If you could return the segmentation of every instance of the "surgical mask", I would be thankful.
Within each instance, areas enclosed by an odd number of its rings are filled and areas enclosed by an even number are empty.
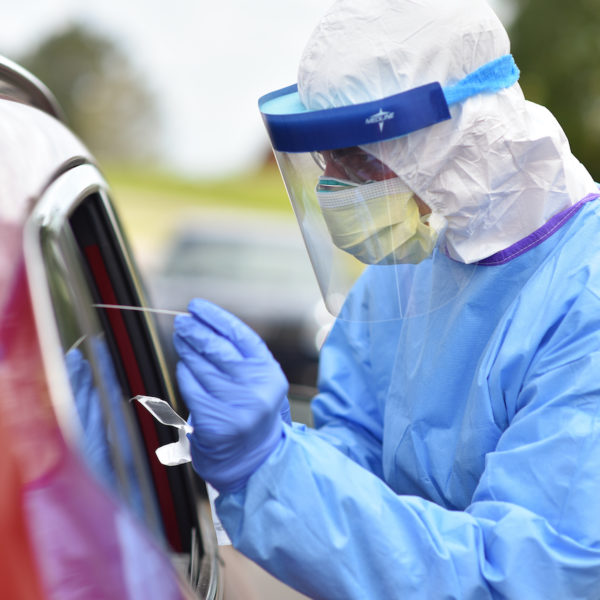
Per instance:
[[[398,177],[359,185],[349,181],[322,176],[317,187],[317,198],[333,242],[339,248],[351,254],[364,264],[388,265],[402,263],[418,263],[431,255],[437,242],[444,220],[433,215],[421,216],[414,194]]]

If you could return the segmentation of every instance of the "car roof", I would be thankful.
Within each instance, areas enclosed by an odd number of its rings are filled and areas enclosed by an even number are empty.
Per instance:
[[[60,120],[60,112],[51,95],[40,82],[6,59],[0,56],[0,226],[8,224],[12,226],[24,223],[37,199],[50,182],[60,173],[76,163],[93,162],[89,151]]]
[[[38,80],[10,61],[0,56],[0,307],[9,294],[23,258],[22,236],[25,224],[42,193],[57,176],[73,165],[92,161],[91,155],[80,141],[74,136],[60,119],[60,114],[50,93]]]

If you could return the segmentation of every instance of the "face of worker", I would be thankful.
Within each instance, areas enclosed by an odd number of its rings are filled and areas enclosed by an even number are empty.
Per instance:
[[[375,181],[379,181],[396,177],[396,174],[384,164],[372,155],[366,152],[357,146],[333,150],[323,151],[318,153],[319,161],[324,170],[325,176],[338,178],[360,184]]]
[[[356,146],[334,150],[318,152],[318,159],[324,170],[324,176],[351,181],[359,184],[376,181],[381,181],[397,177],[396,173],[375,157]],[[415,197],[421,216],[431,213],[431,209],[416,195]]]

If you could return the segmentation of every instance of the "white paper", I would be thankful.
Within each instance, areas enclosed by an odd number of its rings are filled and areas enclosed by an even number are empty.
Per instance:
[[[231,541],[218,516],[215,505],[215,501],[219,494],[217,490],[208,483],[206,483],[213,523],[215,529],[218,546],[231,545]]]
[[[134,397],[156,420],[165,425],[177,428],[179,437],[178,441],[160,447],[155,451],[158,459],[164,466],[174,466],[186,463],[191,461],[190,443],[187,434],[193,432],[193,428],[183,419],[179,416],[167,402],[158,398],[139,395]],[[214,503],[219,492],[206,482],[213,523],[218,545],[232,545],[230,540],[218,517]]]
[[[156,420],[165,425],[174,427],[178,429],[178,441],[160,447],[155,451],[158,459],[164,466],[174,466],[186,463],[191,461],[190,444],[186,434],[193,432],[193,427],[188,424],[183,418],[179,416],[167,402],[161,399],[154,397],[138,395],[132,399],[137,400]]]

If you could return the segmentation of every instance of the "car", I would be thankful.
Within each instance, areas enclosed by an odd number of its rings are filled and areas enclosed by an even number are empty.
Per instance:
[[[297,224],[284,216],[258,213],[204,213],[200,216],[185,215],[170,234],[156,264],[146,272],[149,299],[155,306],[176,311],[185,311],[189,300],[195,297],[202,297],[215,303],[237,316],[261,336],[282,367],[292,387],[292,395],[310,396],[315,389],[319,351],[333,323],[333,318],[326,309]],[[158,319],[165,339],[171,340],[173,319],[165,316]]]
[[[217,600],[223,597],[223,576],[218,559],[215,535],[205,499],[205,488],[188,463],[167,468],[157,460],[156,449],[177,440],[176,431],[156,421],[135,398],[143,395],[163,399],[185,419],[186,413],[168,371],[153,314],[143,310],[147,305],[143,284],[113,204],[111,190],[93,156],[63,122],[59,107],[47,87],[9,59],[0,58],[0,403],[0,447],[3,457],[0,491],[0,516],[3,534],[0,555],[0,576],[3,597],[46,599],[192,599]]]

